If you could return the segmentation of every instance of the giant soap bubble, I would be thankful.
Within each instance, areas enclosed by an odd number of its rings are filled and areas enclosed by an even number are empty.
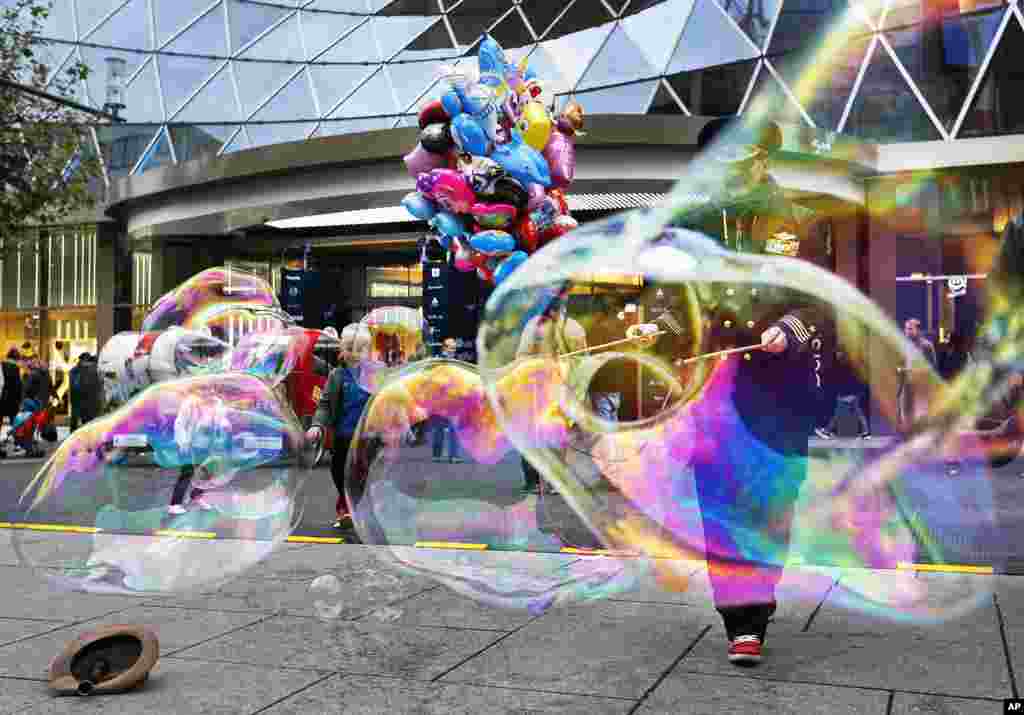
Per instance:
[[[980,393],[947,387],[881,310],[846,282],[806,262],[782,256],[734,253],[699,232],[665,227],[670,220],[686,219],[689,206],[677,204],[674,211],[635,212],[588,226],[538,252],[492,294],[478,340],[482,377],[505,435],[543,474],[605,546],[656,556],[671,554],[708,558],[722,586],[717,595],[729,606],[760,601],[766,588],[747,564],[780,567],[793,561],[855,569],[895,569],[907,561],[944,561],[943,546],[930,536],[944,530],[976,532],[995,528],[986,453],[968,431],[991,404]],[[826,450],[807,457],[806,443],[814,422],[793,429],[807,411],[801,401],[813,398],[810,345],[833,327],[839,348],[849,354],[860,375],[874,388],[879,412],[895,421],[897,385],[891,373],[908,359],[918,403],[914,428],[869,459],[851,456],[862,450]],[[647,307],[651,338],[584,352],[573,346],[573,326],[616,319],[571,309],[571,297],[599,274],[632,273],[641,287],[635,303]],[[898,617],[936,619],[977,603],[976,591],[937,605],[925,582],[908,577],[899,588],[881,590],[851,577],[845,581],[841,602]],[[794,372],[777,362],[786,358],[755,348],[763,331],[795,305],[825,305],[834,315],[830,325],[790,324]],[[619,394],[636,394],[635,404],[612,419],[596,408],[580,386],[595,379],[594,360],[618,370]],[[544,390],[510,391],[506,380],[530,364]],[[713,170],[690,177],[691,196],[707,189],[698,182],[720,180]],[[956,480],[946,477],[946,462],[954,457],[960,464]],[[610,492],[628,508],[608,509]],[[958,394],[955,411],[945,407],[952,391]],[[540,355],[527,355],[531,342],[542,347]],[[794,517],[792,544],[787,548],[787,532]]]
[[[63,589],[102,593],[177,593],[213,587],[244,572],[266,556],[289,536],[301,516],[297,497],[310,462],[302,430],[292,410],[280,400],[267,382],[240,372],[179,379],[151,386],[118,410],[81,427],[59,446],[24,492],[18,507],[20,521],[71,524],[79,533],[47,533],[25,541],[17,531],[11,536],[21,559]]]
[[[592,560],[527,558],[493,552],[530,549],[557,551],[564,546],[598,546],[584,525],[563,512],[564,524],[555,523],[538,496],[523,493],[521,463],[495,418],[474,366],[452,360],[434,359],[416,363],[395,374],[369,402],[349,452],[347,494],[357,532],[364,543],[375,545],[401,569],[433,577],[459,593],[494,606],[542,612],[553,605],[602,597],[631,588],[648,564],[640,559],[605,558]],[[519,389],[526,389],[537,375],[526,369],[508,379]],[[407,438],[413,426],[426,422],[426,444],[412,444]],[[433,548],[455,546],[458,553]]]
[[[214,306],[222,304],[242,304],[252,307],[281,308],[270,283],[255,274],[229,266],[213,268],[202,271],[158,299],[143,321],[142,331],[159,331],[172,326],[197,327],[196,318]]]

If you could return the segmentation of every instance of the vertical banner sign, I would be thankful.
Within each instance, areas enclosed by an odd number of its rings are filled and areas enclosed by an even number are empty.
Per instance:
[[[424,341],[430,355],[436,355],[440,353],[444,338],[450,337],[449,314],[449,281],[451,273],[451,267],[446,262],[423,261],[423,310],[425,329]]]
[[[304,319],[304,270],[282,268],[281,292],[280,301],[283,309],[301,325]]]

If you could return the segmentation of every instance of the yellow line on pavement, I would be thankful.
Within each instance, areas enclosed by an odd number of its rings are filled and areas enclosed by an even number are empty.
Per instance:
[[[335,544],[345,543],[344,538],[332,537],[322,537],[300,536],[291,536],[287,538],[287,542],[298,543],[312,543]]]
[[[93,534],[102,530],[95,527],[86,527],[69,525],[34,523],[0,522],[0,528],[55,532]]]
[[[919,564],[899,562],[896,567],[901,570],[910,570],[930,572],[948,572],[959,573],[982,574],[990,575],[994,574],[994,568],[991,566],[982,566],[939,564]]]
[[[431,541],[419,541],[414,543],[414,547],[425,548],[452,549],[463,550],[484,550],[488,549],[488,544],[468,543]]]
[[[610,556],[626,558],[640,558],[642,554],[631,552],[617,551],[602,549],[588,549],[572,547],[562,547],[559,552],[581,555],[591,555]]]
[[[191,531],[183,530],[166,529],[162,530],[154,530],[151,535],[160,536],[199,539],[214,539],[218,536],[216,532],[208,531]]]

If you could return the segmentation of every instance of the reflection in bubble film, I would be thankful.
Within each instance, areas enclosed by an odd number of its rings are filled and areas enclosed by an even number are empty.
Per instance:
[[[267,383],[248,375],[233,373],[175,380],[150,387],[115,412],[84,425],[61,444],[23,493],[19,507],[21,520],[65,523],[82,527],[84,534],[55,534],[43,540],[24,542],[16,532],[12,537],[20,558],[60,587],[89,592],[137,593],[142,592],[175,593],[213,586],[234,577],[261,560],[289,536],[300,515],[297,496],[309,463],[301,427],[289,406],[281,402]]]
[[[310,354],[313,361],[320,360],[319,355],[336,356],[342,343],[338,340],[320,332],[296,327],[280,330],[271,330],[249,333],[240,339],[230,354],[229,367],[231,371],[242,372],[259,377],[273,385],[281,384],[294,370],[302,367],[304,357]],[[326,374],[328,367],[326,363],[319,371]]]
[[[573,519],[573,534],[560,533],[548,523],[548,501],[522,491],[522,465],[496,420],[474,366],[456,361],[436,359],[415,363],[394,377],[370,400],[350,449],[346,490],[356,529],[363,543],[389,547],[395,566],[436,579],[462,594],[492,605],[540,612],[556,604],[597,598],[631,588],[647,563],[639,559],[603,558],[600,564],[567,565],[513,555],[450,553],[429,547],[435,542],[459,542],[503,549],[537,548],[556,551],[562,546],[597,546],[585,525]],[[423,445],[409,439],[412,426],[424,425],[426,437]]]
[[[544,475],[607,547],[654,555],[707,557],[718,606],[768,603],[785,563],[799,562],[852,568],[895,569],[903,562],[944,560],[941,546],[929,536],[936,530],[978,531],[994,527],[987,454],[979,441],[963,430],[990,407],[984,399],[960,400],[954,413],[942,407],[949,390],[882,311],[846,282],[802,259],[727,250],[703,232],[659,226],[649,212],[624,215],[583,228],[538,252],[492,294],[478,340],[482,376],[504,434]],[[920,402],[907,436],[882,449],[808,451],[808,437],[814,429],[814,341],[830,333],[859,376],[874,389],[875,408],[894,422],[899,410],[892,366],[911,361],[913,386]],[[909,577],[896,589],[844,581],[843,603],[900,618],[935,620],[975,604],[979,593],[959,594],[955,603],[934,604],[921,581]],[[636,279],[634,329],[612,311],[573,310],[573,298],[596,275],[627,273]],[[782,354],[759,349],[766,330],[780,324],[788,342]],[[700,214],[683,205],[671,217],[676,225],[700,226]],[[948,459],[959,462],[956,480],[946,474]],[[606,336],[585,347],[588,334]]]
[[[217,267],[200,272],[160,298],[143,320],[142,331],[159,331],[173,326],[198,327],[203,323],[196,318],[212,307],[221,304],[244,304],[254,307],[281,308],[271,285],[255,274],[229,267]]]

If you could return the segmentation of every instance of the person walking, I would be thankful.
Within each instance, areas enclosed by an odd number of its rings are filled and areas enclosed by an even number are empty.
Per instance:
[[[29,367],[24,387],[24,398],[36,400],[41,409],[46,409],[49,405],[52,389],[52,382],[49,374],[38,357],[33,357],[28,361]]]
[[[443,461],[443,453],[446,442],[448,449],[448,463],[463,463],[460,457],[456,432],[450,420],[436,415],[430,418],[432,437],[432,458],[435,463]],[[448,337],[443,342],[440,357],[448,359],[456,359],[457,343],[455,339]]]
[[[912,421],[915,410],[914,398],[910,371],[914,360],[914,353],[908,352],[904,365],[898,368],[900,375],[899,385],[897,394],[898,418],[901,428],[907,429]],[[937,369],[938,363],[935,347],[922,333],[920,320],[916,318],[910,318],[904,322],[904,334],[913,346],[922,353],[933,369]]]
[[[77,363],[70,371],[70,431],[74,432],[80,424],[84,424],[99,416],[102,397],[102,382],[100,377],[96,360],[91,354],[86,352],[81,354]]]
[[[324,438],[328,429],[334,429],[331,474],[337,491],[335,528],[347,528],[352,522],[345,495],[345,471],[349,448],[365,407],[372,395],[360,385],[361,362],[369,353],[372,340],[369,331],[359,324],[351,324],[343,329],[341,336],[340,359],[339,365],[331,372],[322,393],[310,427],[306,434],[307,439],[314,442]]]
[[[706,352],[754,344],[760,348],[726,358],[720,368],[732,376],[728,396],[695,411],[695,428],[715,445],[694,456],[693,471],[703,527],[708,572],[715,606],[722,619],[728,642],[727,660],[740,666],[760,663],[768,625],[777,607],[776,588],[783,574],[796,499],[807,475],[808,441],[817,417],[817,385],[812,346],[813,338],[826,332],[828,316],[823,307],[804,294],[776,286],[709,282],[703,303],[708,334]],[[755,129],[734,118],[713,119],[701,132],[697,145],[709,151],[714,172],[706,195],[695,194],[694,201],[677,212],[670,226],[700,232],[738,253],[775,254],[828,265],[828,243],[809,211],[790,203],[768,172],[772,155],[782,147],[781,127],[771,121]],[[672,241],[672,228],[667,229],[663,240]]]
[[[22,357],[16,348],[11,348],[8,352],[6,358],[0,366],[3,378],[3,387],[0,391],[0,420],[6,418],[11,426],[19,411],[23,396],[23,384],[19,363]]]

